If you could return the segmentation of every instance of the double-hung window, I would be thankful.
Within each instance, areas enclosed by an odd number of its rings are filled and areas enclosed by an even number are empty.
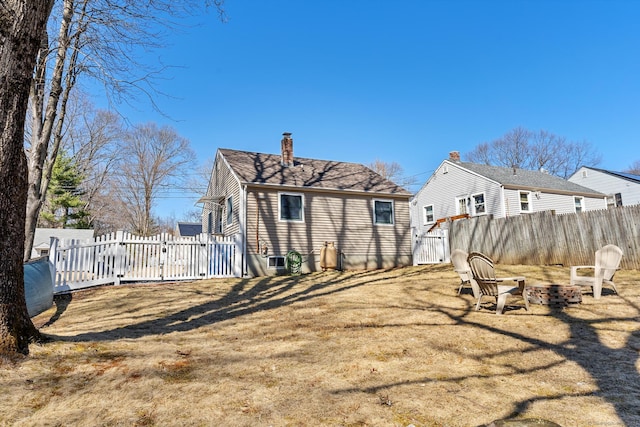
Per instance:
[[[476,215],[482,215],[486,213],[485,201],[485,197],[484,193],[478,193],[480,194],[476,194],[472,195],[473,207],[473,214]]]
[[[380,224],[393,225],[394,221],[393,202],[386,200],[374,200],[373,203],[374,224]]]
[[[578,196],[574,197],[574,203],[575,211],[576,213],[581,212],[582,212],[583,208],[583,197],[579,197]]]
[[[229,196],[226,201],[226,224],[227,226],[232,224],[233,222],[233,200],[232,196]]]
[[[519,200],[520,212],[523,213],[527,213],[532,212],[531,199],[531,192],[527,191],[520,191],[519,194]]]
[[[285,193],[279,193],[279,218],[283,221],[293,221],[304,222],[304,204],[303,195],[299,194]]]
[[[486,214],[485,193],[477,193],[469,196],[461,197],[456,198],[456,211],[458,215],[463,215],[467,214],[473,216],[482,215]]]
[[[424,225],[429,224],[434,222],[434,209],[433,205],[427,205],[423,207],[424,219]]]

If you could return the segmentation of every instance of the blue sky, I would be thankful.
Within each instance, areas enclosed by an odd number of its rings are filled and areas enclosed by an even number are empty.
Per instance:
[[[482,142],[492,141],[518,125],[531,130],[544,129],[572,141],[590,142],[602,154],[601,168],[623,170],[640,158],[640,1],[541,0],[529,1],[333,0],[226,0],[227,23],[219,23],[214,12],[192,20],[195,26],[170,37],[169,46],[147,57],[180,67],[168,72],[159,89],[174,97],[157,100],[161,108],[171,119],[161,116],[146,105],[126,113],[135,124],[149,121],[171,126],[190,141],[200,160],[212,158],[219,147],[279,154],[282,132],[292,132],[295,156],[369,164],[377,159],[401,164],[406,176],[416,176],[420,186],[452,149],[466,153]],[[198,195],[171,193],[160,199],[156,214],[180,217],[193,207]]]

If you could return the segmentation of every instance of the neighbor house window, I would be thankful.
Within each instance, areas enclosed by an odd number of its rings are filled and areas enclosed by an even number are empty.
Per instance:
[[[575,212],[582,212],[583,208],[583,197],[579,197],[575,196],[574,199]]]
[[[457,214],[460,215],[469,214],[468,199],[467,197],[463,197],[461,198],[456,198],[456,204]]]
[[[227,213],[226,218],[226,224],[229,225],[233,223],[233,201],[232,196],[227,197],[226,205],[226,209]]]
[[[378,200],[374,200],[374,224],[394,224],[393,201]]]
[[[520,212],[532,212],[531,201],[531,192],[525,191],[520,191],[519,194],[519,198]]]
[[[304,221],[303,212],[303,196],[299,194],[280,193],[280,199],[279,208],[280,212],[279,216],[280,220],[289,221]]]
[[[472,195],[473,205],[473,214],[476,215],[481,215],[486,213],[485,200],[485,198],[484,193],[482,193],[478,194]]]
[[[614,198],[615,196],[615,206],[618,207],[622,206],[622,198],[621,193],[615,193]]]
[[[424,214],[424,222],[425,224],[429,224],[434,222],[434,210],[433,205],[424,206],[423,210]]]

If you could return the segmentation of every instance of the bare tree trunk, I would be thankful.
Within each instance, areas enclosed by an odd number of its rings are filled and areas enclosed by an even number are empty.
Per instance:
[[[40,43],[54,0],[30,1],[5,0],[0,5],[0,178],[2,185],[0,191],[0,268],[0,353],[9,354],[21,353],[28,354],[30,341],[39,337],[39,333],[29,318],[25,301],[23,265],[27,184],[27,165],[24,150],[24,128],[29,92]]]
[[[65,74],[65,64],[71,41],[69,31],[74,10],[73,0],[65,0],[62,19],[58,37],[58,45],[55,62],[51,79],[51,85],[45,111],[43,109],[45,94],[38,86],[39,82],[32,86],[33,122],[32,141],[29,159],[29,178],[26,214],[24,262],[30,258],[37,222],[41,208],[46,198],[46,194],[51,177],[53,167],[62,139],[62,130],[63,120],[56,121],[59,105],[62,111],[60,116],[64,119],[64,109],[73,85],[68,80],[66,85],[62,84]],[[44,79],[46,72],[46,60],[48,45],[41,46],[39,68],[35,71],[38,77]],[[65,79],[72,79],[75,84],[75,73],[68,71]],[[48,148],[54,132],[54,125],[56,125],[55,134],[53,138],[53,148]],[[72,55],[72,60],[78,57]],[[73,68],[75,64],[68,65]]]

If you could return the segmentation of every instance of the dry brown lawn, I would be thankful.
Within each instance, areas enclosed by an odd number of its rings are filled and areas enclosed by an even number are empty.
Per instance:
[[[496,316],[489,301],[477,312],[470,292],[456,295],[459,281],[448,264],[366,272],[327,272],[295,277],[213,280],[170,284],[109,287],[76,293],[33,320],[53,341],[33,346],[27,359],[0,365],[0,425],[39,426],[477,426],[505,418],[550,420],[562,426],[640,426],[640,282],[638,271],[621,271],[616,275],[620,297],[606,289],[599,301],[585,294],[581,305],[560,310],[534,304],[527,313],[517,298],[504,316]],[[527,276],[527,283],[567,283],[569,272],[567,267],[498,266],[501,274]]]

